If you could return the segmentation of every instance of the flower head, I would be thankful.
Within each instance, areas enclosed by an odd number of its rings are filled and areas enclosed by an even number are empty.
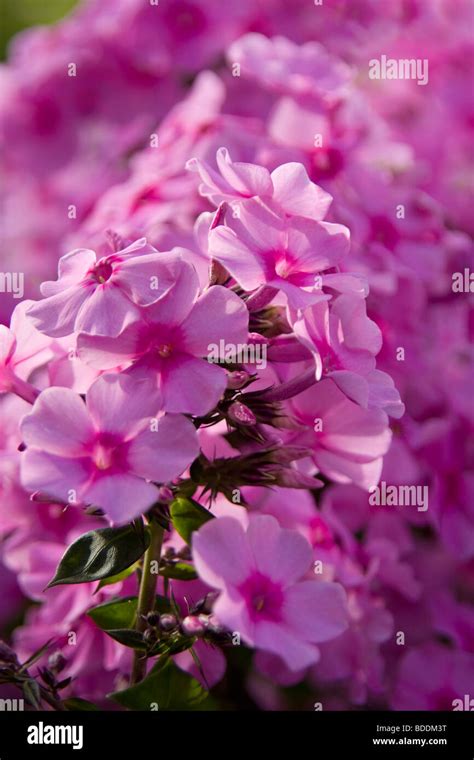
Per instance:
[[[79,395],[66,388],[49,388],[41,393],[29,414],[22,421],[21,430],[27,449],[22,455],[21,474],[23,486],[30,491],[41,491],[54,500],[70,503],[93,505],[103,509],[114,523],[124,523],[145,511],[156,501],[159,491],[155,483],[169,481],[181,474],[199,452],[194,425],[184,417],[175,415],[159,416],[160,395],[145,383],[136,384],[129,378],[117,375],[104,375],[94,382],[87,394],[85,403]]]
[[[171,254],[161,254],[143,238],[127,247],[97,260],[95,252],[86,248],[75,250],[60,258],[57,282],[44,282],[40,288],[45,299],[29,306],[28,315],[39,330],[52,337],[62,337],[81,330],[94,334],[118,335],[125,327],[140,316],[140,307],[156,302],[172,285],[178,257]]]
[[[338,584],[314,580],[303,580],[311,564],[312,554],[310,544],[296,531],[281,529],[276,519],[269,515],[251,516],[246,532],[238,520],[230,517],[221,517],[210,521],[193,536],[193,552],[196,568],[203,581],[221,592],[213,610],[217,618],[232,631],[241,633],[242,639],[251,646],[278,654],[291,670],[297,670],[316,662],[319,656],[316,644],[334,638],[343,632],[347,626],[344,591]]]

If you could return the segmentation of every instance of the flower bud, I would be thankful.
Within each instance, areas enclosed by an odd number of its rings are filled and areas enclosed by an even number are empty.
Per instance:
[[[252,426],[256,424],[257,420],[254,414],[249,407],[238,401],[234,401],[230,406],[227,413],[229,420],[239,425]]]
[[[52,672],[56,673],[60,673],[65,667],[67,662],[66,658],[61,651],[58,650],[50,655],[48,659],[48,667]]]
[[[207,630],[212,633],[219,635],[225,632],[225,627],[219,622],[218,618],[214,615],[210,615],[208,618]]]
[[[143,632],[143,638],[146,643],[150,644],[154,643],[157,639],[157,636],[155,631],[151,628],[148,629]]]
[[[214,604],[219,596],[219,592],[209,592],[204,599],[204,603],[201,610],[209,615],[212,611]]]
[[[152,611],[147,614],[146,619],[147,623],[151,626],[156,626],[158,625],[160,621],[160,617],[159,613]]]
[[[181,559],[186,560],[190,560],[192,555],[191,554],[190,546],[186,545],[180,549],[177,554],[177,556]]]
[[[187,636],[202,636],[206,630],[206,626],[200,619],[201,616],[198,617],[189,615],[183,619],[181,625],[181,629],[183,633]]]
[[[161,629],[165,632],[169,632],[176,628],[177,624],[177,620],[175,615],[169,614],[162,614],[160,618],[159,624]]]
[[[229,278],[229,274],[222,264],[216,260],[214,258],[211,262],[209,270],[209,285],[224,285]]]
[[[174,499],[174,495],[171,489],[167,486],[163,485],[159,487],[157,501],[162,504],[169,504]]]

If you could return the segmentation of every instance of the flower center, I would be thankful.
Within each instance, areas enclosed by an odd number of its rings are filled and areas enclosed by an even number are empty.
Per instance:
[[[97,444],[93,452],[93,456],[94,462],[96,466],[99,470],[105,470],[110,468],[112,464],[113,460],[113,450],[100,444]]]
[[[114,465],[116,466],[120,464],[119,459],[121,459],[121,452],[117,449],[121,442],[115,435],[103,432],[101,432],[91,446],[91,457],[97,469],[103,471],[110,469]]]
[[[320,517],[316,517],[311,521],[310,530],[310,538],[313,546],[317,546],[328,549],[334,545],[334,542],[332,534],[329,528],[324,521]]]
[[[113,268],[110,262],[106,259],[101,259],[96,265],[93,269],[91,273],[93,278],[100,284],[102,284],[109,280],[113,273]]]
[[[173,350],[173,348],[170,344],[166,343],[158,346],[156,350],[157,350],[158,355],[162,358],[168,358],[171,354]]]
[[[292,268],[292,262],[285,257],[278,260],[275,266],[275,270],[276,274],[282,278],[287,278],[291,274]]]
[[[281,610],[284,598],[281,585],[257,571],[256,571],[241,585],[239,590],[245,599],[250,618],[254,621],[263,619],[277,621],[281,619]]]

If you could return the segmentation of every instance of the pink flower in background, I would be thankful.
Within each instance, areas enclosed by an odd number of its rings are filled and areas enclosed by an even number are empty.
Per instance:
[[[39,330],[53,337],[65,336],[80,330],[95,334],[117,335],[129,324],[140,317],[140,307],[153,303],[169,290],[174,280],[177,257],[171,254],[162,254],[146,243],[146,239],[140,239],[126,248],[97,260],[95,251],[84,249],[75,250],[61,258],[59,264],[59,277],[57,282],[44,282],[40,288],[45,299],[29,306],[28,315]]]
[[[199,279],[193,267],[183,263],[175,284],[168,294],[157,303],[143,310],[143,320],[125,329],[119,337],[113,338],[80,334],[78,338],[78,353],[83,360],[96,368],[105,369],[127,362],[133,363],[126,373],[136,381],[141,378],[154,378],[161,392],[163,408],[167,411],[197,414],[205,414],[214,407],[226,388],[227,378],[225,370],[208,361],[213,345],[219,347],[221,341],[234,347],[246,343],[248,335],[248,313],[244,303],[237,295],[220,286],[213,286],[199,296]]]
[[[11,317],[10,329],[0,324],[0,393],[12,390],[18,379],[27,380],[32,372],[46,363],[52,358],[53,354],[50,348],[51,340],[36,330],[25,314],[33,302],[26,300],[17,305]]]
[[[297,433],[292,442],[313,448],[312,457],[318,469],[328,477],[339,483],[354,483],[367,490],[379,482],[383,461],[383,456],[389,448],[391,437],[387,415],[379,409],[365,409],[349,400],[330,378],[320,382],[292,399],[291,406],[296,418],[304,427],[301,433]]]
[[[474,654],[466,652],[453,650],[433,642],[427,643],[406,653],[400,664],[392,705],[394,710],[418,710],[451,711],[455,709],[471,709],[465,706],[465,694],[470,700],[474,678]]]
[[[328,301],[323,301],[307,309],[301,313],[290,313],[291,322],[296,336],[313,354],[316,367],[316,379],[330,375],[337,384],[339,377],[345,378],[349,373],[364,376],[376,367],[375,357],[382,347],[381,332],[375,323],[367,317],[365,300],[352,294],[342,294]],[[359,399],[348,394],[353,400],[367,404],[368,394],[366,390],[365,399]]]
[[[335,638],[343,632],[347,625],[344,591],[338,584],[312,580],[302,580],[311,566],[312,556],[311,547],[303,537],[295,531],[281,529],[274,517],[261,515],[250,518],[246,533],[238,520],[222,517],[210,521],[193,536],[193,555],[199,576],[209,585],[221,592],[213,610],[219,620],[232,631],[239,632],[247,644],[279,655],[291,670],[297,670],[316,662],[319,656],[316,644]]]
[[[85,404],[77,394],[66,388],[48,388],[40,395],[31,412],[22,420],[21,429],[26,448],[21,461],[21,475],[23,486],[30,491],[41,491],[52,499],[68,503],[91,504],[104,510],[113,523],[124,523],[139,515],[156,501],[158,489],[151,481],[166,482],[181,474],[199,452],[194,425],[184,417],[172,415],[158,416],[160,408],[160,395],[145,383],[138,383],[120,375],[107,375],[98,379],[88,391]]]
[[[239,62],[245,76],[256,79],[264,86],[275,91],[287,93],[300,97],[311,97],[318,101],[322,99],[333,102],[346,92],[351,75],[351,69],[339,59],[330,55],[323,46],[315,42],[298,45],[284,37],[274,37],[270,39],[261,34],[249,33],[232,44],[227,55],[230,62]]]
[[[376,323],[368,318],[366,310],[366,301],[361,295],[348,291],[329,300],[323,300],[307,309],[297,312],[290,310],[289,319],[296,337],[308,350],[312,355],[315,363],[315,374],[317,379],[330,378],[347,397],[365,408],[382,409],[389,415],[398,418],[404,414],[404,406],[390,376],[376,369],[376,356],[382,348],[382,334]],[[335,288],[338,279],[344,280],[347,276],[335,274],[326,283]]]

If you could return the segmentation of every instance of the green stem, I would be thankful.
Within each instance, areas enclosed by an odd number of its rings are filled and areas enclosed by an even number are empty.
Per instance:
[[[136,623],[136,629],[141,632],[147,628],[146,615],[155,608],[155,604],[156,588],[158,579],[158,572],[151,572],[152,564],[156,562],[159,567],[164,530],[157,522],[151,519],[149,523],[149,527],[151,536],[150,544],[145,554],[144,558],[142,574],[139,592]],[[146,671],[146,656],[141,652],[137,650],[134,654],[130,685],[135,684],[143,679]]]

